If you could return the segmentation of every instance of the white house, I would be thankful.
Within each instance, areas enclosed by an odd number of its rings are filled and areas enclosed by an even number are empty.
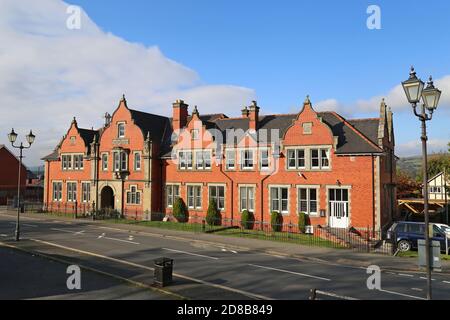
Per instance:
[[[450,189],[449,191],[450,185],[450,178],[448,174],[446,176],[444,172],[442,172],[429,179],[428,182],[428,187],[429,199],[432,200],[445,200],[445,185],[447,188],[447,199],[450,199]]]

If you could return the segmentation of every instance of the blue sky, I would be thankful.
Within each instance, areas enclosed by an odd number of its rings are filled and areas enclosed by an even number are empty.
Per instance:
[[[180,97],[192,105],[197,103],[200,113],[224,112],[231,116],[238,115],[243,105],[256,98],[264,113],[289,113],[298,112],[306,95],[310,95],[314,106],[319,110],[334,110],[349,118],[378,116],[379,104],[383,96],[394,111],[397,151],[400,156],[420,154],[420,125],[407,104],[399,84],[408,77],[410,64],[415,66],[419,76],[426,80],[431,73],[443,94],[435,118],[429,125],[429,147],[432,152],[443,150],[450,139],[450,24],[450,2],[446,1],[320,1],[237,1],[233,0],[157,1],[131,0],[125,1],[93,0],[1,0],[0,5],[0,91],[3,105],[14,106],[14,112],[8,107],[0,108],[0,127],[7,128],[13,126],[22,137],[31,128],[37,133],[36,146],[25,162],[31,165],[40,164],[40,158],[51,152],[66,132],[73,117],[77,117],[79,126],[89,128],[102,126],[102,114],[113,111],[123,92],[132,108],[167,115],[171,114],[171,102]],[[67,28],[67,5],[76,5],[82,7],[81,29],[71,30]],[[368,5],[378,5],[381,11],[381,30],[369,30],[366,25]],[[0,137],[0,143],[7,143],[5,131]]]
[[[158,46],[166,56],[197,71],[206,83],[228,83],[254,89],[260,104],[278,112],[292,112],[301,102],[305,94],[310,94],[314,102],[333,98],[343,104],[351,106],[358,100],[386,94],[408,76],[409,65],[414,64],[419,75],[425,79],[430,73],[437,79],[450,74],[450,20],[448,16],[450,5],[448,1],[339,1],[235,1],[231,0],[161,1],[140,1],[74,0],[70,3],[79,4],[102,29],[131,41]],[[396,113],[397,139],[399,143],[410,141],[419,134],[418,125],[409,110],[402,110]],[[450,130],[446,124],[450,118],[448,105],[445,110],[438,110],[438,119],[430,124],[430,139],[450,139]],[[366,10],[370,4],[377,4],[381,10],[381,30],[369,30],[366,26],[367,15]],[[354,107],[355,117],[368,115]]]

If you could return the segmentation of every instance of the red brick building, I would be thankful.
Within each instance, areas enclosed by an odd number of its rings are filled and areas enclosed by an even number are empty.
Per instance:
[[[18,177],[18,173],[19,159],[8,149],[4,145],[0,145],[0,205],[7,205],[7,199],[13,199],[17,197]],[[21,180],[20,178],[21,191],[24,192],[26,187],[27,175],[27,169],[22,163],[21,174]]]
[[[313,225],[320,224],[338,228],[357,227],[384,228],[395,214],[395,183],[396,161],[394,153],[394,135],[392,113],[382,101],[379,118],[347,120],[335,112],[315,112],[308,97],[298,114],[260,115],[260,109],[255,102],[243,109],[241,118],[230,118],[223,114],[201,115],[196,107],[189,116],[187,104],[180,100],[174,102],[172,119],[130,109],[124,97],[111,117],[107,117],[104,127],[99,130],[80,129],[75,120],[53,153],[45,158],[45,188],[44,201],[48,208],[84,204],[92,208],[113,208],[131,218],[151,219],[151,213],[171,214],[174,200],[180,196],[187,205],[190,217],[205,216],[210,199],[215,199],[223,218],[239,220],[242,210],[253,211],[257,221],[268,222],[272,211],[282,212],[285,223],[297,223],[297,212],[307,212]]]

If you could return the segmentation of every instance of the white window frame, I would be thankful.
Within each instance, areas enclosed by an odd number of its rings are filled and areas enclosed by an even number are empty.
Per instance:
[[[286,166],[288,170],[302,170],[306,169],[306,159],[307,149],[303,148],[288,148],[287,151],[288,156],[287,157],[287,162]],[[299,157],[299,153],[303,151],[303,158]],[[303,166],[300,165],[300,159],[303,159]],[[291,160],[294,160],[294,166],[291,166]],[[291,156],[293,152],[294,157],[292,158]]]
[[[191,132],[191,136],[192,140],[198,140],[199,138],[199,129],[192,129]]]
[[[117,137],[120,138],[125,138],[126,131],[125,130],[125,122],[118,122],[117,125]],[[124,132],[121,132],[121,127],[123,129],[122,131]]]
[[[134,152],[134,170],[137,171],[141,171],[142,165],[142,156],[141,152]]]
[[[270,212],[278,212],[282,214],[283,215],[289,215],[290,203],[290,185],[269,185],[269,206]],[[286,199],[282,198],[282,189],[287,189],[287,197]],[[272,189],[277,189],[277,197],[276,199],[274,198],[272,193]],[[273,204],[274,200],[278,202],[278,209],[275,209]],[[286,203],[286,210],[281,209],[283,208],[283,203]]]
[[[71,181],[70,181],[66,183],[66,186],[67,202],[77,202],[77,182]]]
[[[187,205],[189,209],[197,210],[201,210],[202,208],[202,184],[187,184],[186,189]],[[192,194],[189,192],[192,191]],[[191,204],[191,200],[192,198],[192,202]]]
[[[314,147],[310,149],[310,163],[311,169],[315,170],[330,169],[330,149],[328,148]],[[313,166],[313,152],[317,150],[317,156],[318,166]],[[323,161],[326,159],[328,163],[328,165],[323,165]],[[322,152],[326,152],[326,158],[323,157]]]
[[[236,168],[236,150],[232,149],[234,150],[226,150],[226,169],[229,170],[235,170]],[[232,160],[232,166],[230,166],[231,161],[229,160]],[[230,157],[231,153],[233,155]]]
[[[253,149],[244,149],[240,151],[241,159],[241,170],[253,170],[255,165],[255,158],[254,156],[255,154]],[[246,162],[249,161],[251,161],[251,166],[246,166]],[[247,153],[249,155],[251,156],[247,156]]]
[[[91,198],[90,190],[91,186],[91,183],[89,182],[82,182],[81,184],[82,194],[81,192],[82,198],[82,203],[89,203]]]
[[[226,185],[222,184],[209,184],[208,187],[208,205],[212,197],[211,194],[211,188],[215,188],[216,196],[213,198],[216,200],[217,208],[218,210],[223,211],[225,210],[226,206]],[[223,197],[220,197],[219,192],[219,188],[223,188]],[[223,198],[223,207],[220,207],[220,199]]]
[[[109,154],[107,153],[102,153],[102,171],[108,171],[108,166]]]
[[[174,202],[175,204],[176,199],[180,197],[180,184],[166,184],[166,189],[165,187],[166,193],[166,207],[169,208],[173,208]],[[175,188],[173,187],[176,187],[177,193],[174,193]],[[171,200],[170,202],[173,204],[169,204],[169,196]],[[170,194],[169,192],[170,189]]]
[[[259,150],[259,167],[261,171],[265,171],[270,169],[271,162],[270,159],[270,150],[267,148],[263,148]],[[267,153],[267,165],[265,166],[263,166],[263,153]]]
[[[249,212],[254,212],[255,210],[255,199],[256,189],[254,185],[238,185],[239,191],[239,207],[241,214],[245,209]],[[243,207],[243,202],[245,202],[245,204]]]
[[[62,195],[63,183],[60,181],[54,181],[52,182],[53,200],[55,202],[61,202],[62,200]],[[55,188],[55,186],[58,186],[58,188]]]
[[[130,187],[126,192],[126,201],[127,205],[140,205],[141,203],[141,192],[136,185],[130,185]]]
[[[298,185],[297,188],[297,213],[304,212],[308,215],[311,216],[318,216],[320,211],[319,207],[320,205],[320,186],[302,185]],[[315,190],[316,194],[316,198],[315,200],[311,200],[311,190]],[[315,201],[316,205],[316,211],[311,211],[311,205],[312,201]],[[306,199],[301,199],[301,190],[306,190]],[[306,202],[306,210],[301,210],[301,204],[302,202]]]

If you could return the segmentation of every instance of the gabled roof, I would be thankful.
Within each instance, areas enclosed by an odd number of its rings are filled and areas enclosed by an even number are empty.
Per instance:
[[[157,115],[139,111],[130,109],[131,115],[135,123],[141,130],[145,138],[147,135],[147,133],[150,133],[151,139],[159,143],[162,143],[166,140],[168,131],[170,131],[170,119],[167,117]]]
[[[373,143],[378,144],[378,131],[380,118],[372,118],[370,119],[352,119],[348,120],[349,123],[362,133],[373,142]]]
[[[50,154],[42,158],[41,159],[41,160],[48,161],[55,161],[59,159],[59,154],[57,149],[55,150]]]

